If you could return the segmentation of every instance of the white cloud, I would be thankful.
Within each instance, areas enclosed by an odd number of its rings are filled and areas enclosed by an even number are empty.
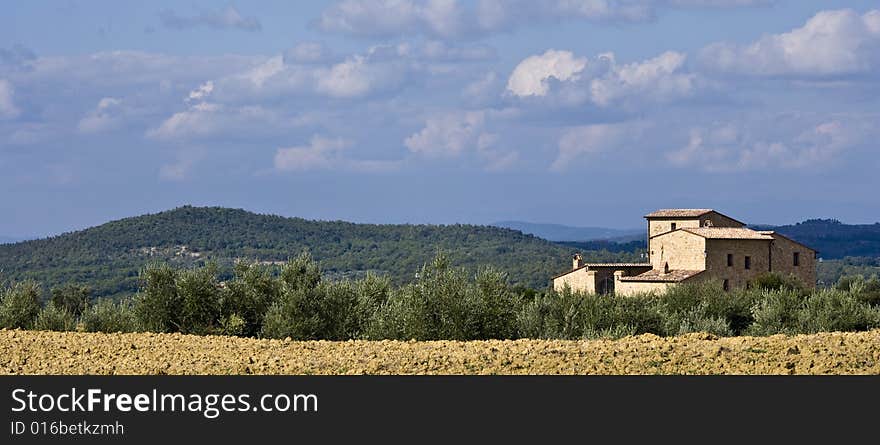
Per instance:
[[[689,8],[720,8],[747,7],[774,3],[775,0],[535,0],[480,0],[475,2],[451,0],[341,0],[324,10],[317,25],[326,31],[369,37],[386,37],[419,34],[447,39],[465,37],[474,37],[517,28],[564,21],[610,22],[621,23],[643,22],[652,20],[660,9]]]
[[[504,113],[480,111],[451,112],[427,119],[423,128],[418,132],[406,138],[403,143],[411,152],[429,159],[448,158],[446,159],[458,158],[471,150],[484,161],[487,170],[496,171],[504,170],[514,165],[519,159],[518,153],[497,148],[499,138],[498,134],[490,133],[486,127],[488,117],[497,114],[503,117]]]
[[[385,160],[371,160],[355,159],[345,156],[345,152],[352,146],[352,142],[342,138],[329,138],[315,134],[307,145],[282,148],[278,149],[274,157],[274,167],[277,171],[290,172],[301,172],[317,170],[340,170],[364,172],[380,172],[398,169],[401,164],[401,161]]]
[[[593,124],[573,127],[564,131],[558,142],[558,154],[551,166],[550,170],[562,172],[569,169],[582,157],[601,153],[620,148],[624,144],[636,140],[645,125],[636,121],[632,123],[600,124]]]
[[[121,120],[120,116],[122,112],[121,108],[122,100],[111,97],[105,97],[100,100],[96,108],[79,121],[77,128],[80,133],[90,134],[103,132],[114,128],[120,124]]]
[[[804,26],[782,34],[767,35],[749,45],[738,45],[727,43],[719,43],[711,45],[702,51],[701,58],[704,64],[719,71],[751,75],[784,76],[821,76],[855,74],[880,70],[880,10],[872,10],[860,15],[851,9],[818,12]]]
[[[213,81],[210,80],[199,86],[197,89],[190,92],[185,102],[197,101],[201,101],[207,98],[212,92],[214,88]]]
[[[774,138],[760,135],[755,129],[732,123],[706,128],[696,128],[691,131],[689,142],[683,148],[667,153],[667,159],[674,165],[685,167],[693,166],[710,172],[732,172],[773,168],[796,169],[820,166],[837,159],[839,155],[863,141],[870,128],[859,123],[848,123],[838,120],[827,120],[790,135],[780,135]]]
[[[0,79],[0,119],[11,119],[19,116],[20,110],[15,105],[14,100],[14,89],[10,82],[4,79]]]
[[[441,116],[427,119],[425,126],[421,131],[406,138],[404,144],[411,152],[430,157],[456,157],[464,152],[467,148],[474,147],[482,134],[485,121],[485,112],[479,111],[472,111],[460,113],[451,113]]]
[[[507,90],[518,96],[545,96],[548,91],[548,79],[553,78],[561,81],[578,80],[577,74],[584,70],[587,64],[586,58],[576,58],[570,51],[559,51],[550,49],[541,55],[531,56],[520,62],[515,68],[508,79]]]
[[[600,54],[592,63],[585,58],[576,58],[571,52],[550,50],[539,56],[532,56],[525,59],[514,69],[508,80],[507,91],[518,97],[538,96],[553,96],[549,99],[571,105],[580,105],[590,101],[601,107],[605,107],[632,102],[639,104],[647,102],[664,102],[692,95],[699,86],[697,74],[687,72],[684,64],[686,55],[675,52],[666,52],[652,59],[626,64],[618,64],[613,53]],[[557,88],[553,88],[550,79],[555,79]]]
[[[676,52],[666,52],[656,57],[645,61],[622,65],[616,64],[613,54],[604,55],[610,62],[609,70],[604,76],[592,80],[590,86],[592,101],[601,106],[607,106],[616,100],[628,97],[649,98],[662,101],[668,99],[687,96],[692,93],[695,88],[696,75],[681,72],[686,56]]]
[[[277,170],[286,171],[305,171],[319,169],[329,169],[334,167],[334,161],[341,159],[341,152],[351,146],[351,142],[340,138],[327,138],[315,135],[308,145],[285,148],[279,148],[276,152],[274,159],[274,166]]]
[[[182,16],[171,10],[164,10],[159,13],[160,20],[165,28],[178,29],[186,29],[204,26],[219,29],[237,29],[247,31],[259,31],[262,27],[260,21],[254,17],[244,17],[235,7],[230,6],[221,10],[206,10],[194,16]]]

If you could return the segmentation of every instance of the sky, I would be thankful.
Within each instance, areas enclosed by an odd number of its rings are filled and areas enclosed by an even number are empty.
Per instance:
[[[0,236],[46,236],[188,204],[230,207],[312,219],[380,223],[488,223],[507,220],[628,228],[643,227],[643,215],[659,207],[713,208],[752,224],[787,224],[811,218],[836,218],[851,224],[880,221],[880,152],[880,7],[875,0],[531,0],[151,1],[52,1],[4,2],[0,16]]]

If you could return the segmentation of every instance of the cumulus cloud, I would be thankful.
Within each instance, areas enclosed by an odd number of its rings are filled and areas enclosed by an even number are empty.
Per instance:
[[[14,102],[14,89],[11,83],[4,79],[0,79],[0,119],[11,119],[16,117],[20,114],[20,110],[16,106]]]
[[[534,0],[480,0],[476,2],[467,2],[454,0],[340,0],[324,10],[317,23],[320,28],[326,31],[369,37],[386,37],[413,34],[418,34],[448,39],[455,37],[473,37],[528,26],[561,21],[576,21],[630,23],[652,20],[660,9],[679,8],[720,8],[743,7],[771,4],[774,0]]]
[[[288,172],[301,172],[317,170],[340,170],[364,172],[379,172],[397,169],[400,165],[400,161],[355,159],[345,156],[345,152],[352,146],[352,142],[342,138],[330,138],[315,134],[307,145],[297,146],[278,149],[274,157],[274,167],[277,171]]]
[[[288,64],[303,63],[303,64],[314,63],[321,63],[333,59],[332,53],[329,48],[318,42],[302,42],[287,50],[284,54],[283,61]]]
[[[549,50],[542,55],[527,57],[514,69],[508,80],[507,91],[516,97],[547,96],[551,93],[553,83],[559,86],[552,99],[572,105],[578,105],[588,102],[604,107],[631,101],[642,103],[651,101],[662,102],[689,96],[698,88],[698,76],[685,70],[685,55],[677,52],[667,52],[648,60],[626,64],[618,64],[613,53],[600,54],[592,63],[585,58],[578,58],[568,51]]]
[[[105,131],[115,128],[121,121],[120,115],[122,111],[121,106],[122,102],[119,98],[105,97],[100,100],[96,108],[78,122],[77,128],[80,133],[89,134],[99,133]]]
[[[839,120],[828,120],[798,131],[790,135],[784,135],[774,138],[761,137],[761,133],[737,123],[729,123],[706,128],[696,128],[691,130],[688,144],[667,154],[667,158],[673,165],[694,167],[713,172],[731,172],[772,168],[794,169],[819,166],[834,160],[844,151],[853,147],[863,141],[867,127],[856,123],[849,123]]]
[[[616,100],[632,96],[643,97],[649,97],[656,100],[663,100],[687,96],[695,89],[696,75],[683,72],[682,68],[687,57],[683,54],[669,51],[649,60],[629,64],[619,65],[615,62],[613,53],[602,56],[609,61],[609,68],[606,74],[591,81],[590,86],[591,97],[595,103],[601,106],[607,106]]]
[[[260,21],[254,17],[244,17],[235,7],[230,6],[221,10],[205,10],[194,16],[183,16],[178,14],[172,10],[164,10],[159,13],[160,20],[165,28],[176,29],[189,29],[203,26],[218,29],[237,29],[247,31],[260,31],[262,28]]]
[[[750,44],[742,45],[727,43],[716,43],[702,50],[701,59],[706,66],[719,71],[740,74],[766,76],[828,76],[865,73],[880,71],[880,10],[873,10],[860,14],[852,10],[821,11],[807,21],[805,25],[786,33],[768,35]]]
[[[558,141],[558,153],[550,168],[551,170],[559,172],[568,170],[575,164],[578,159],[586,156],[595,155],[620,148],[624,144],[636,140],[641,132],[644,124],[635,122],[633,123],[594,124],[573,127],[565,130]]]
[[[498,112],[478,111],[450,112],[427,119],[423,128],[418,132],[406,138],[403,143],[409,151],[425,158],[432,159],[444,158],[449,159],[460,157],[467,152],[471,151],[484,161],[487,170],[498,171],[506,169],[514,165],[519,158],[517,152],[497,148],[498,134],[489,132],[486,127],[488,117]]]
[[[547,94],[549,87],[547,81],[552,78],[562,81],[575,80],[579,79],[578,73],[584,70],[588,61],[584,58],[577,58],[569,51],[559,51],[551,49],[541,55],[531,56],[520,62],[515,68],[508,79],[507,90],[518,96],[543,96]]]

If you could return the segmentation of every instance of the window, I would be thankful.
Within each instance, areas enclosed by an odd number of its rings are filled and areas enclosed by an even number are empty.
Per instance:
[[[748,290],[751,289],[751,282],[746,282],[745,288]]]
[[[748,270],[751,268],[751,260],[750,256],[745,256],[744,267],[747,271]]]
[[[723,289],[724,291],[728,291],[729,289],[729,281],[728,279],[724,279],[723,282]]]
[[[794,252],[793,255],[793,266],[797,267],[798,265],[799,267],[799,252]]]
[[[677,225],[678,224],[673,222],[672,224],[671,222],[671,230],[676,230]]]
[[[733,265],[733,254],[727,254],[727,265],[728,267],[732,267]]]

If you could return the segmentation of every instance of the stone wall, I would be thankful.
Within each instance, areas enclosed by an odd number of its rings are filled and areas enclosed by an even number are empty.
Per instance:
[[[655,270],[662,270],[666,262],[671,270],[705,270],[705,260],[706,242],[705,238],[683,231],[676,231],[665,234],[653,239],[651,244],[650,261]]]
[[[553,286],[556,291],[561,291],[567,284],[574,292],[595,293],[596,291],[596,271],[590,271],[585,267],[553,279]]]
[[[770,269],[769,258],[770,240],[723,240],[713,239],[707,241],[706,279],[716,280],[721,286],[724,279],[728,279],[729,289],[745,287],[761,274],[766,274]],[[745,269],[745,260],[746,256],[750,257],[750,269]],[[732,255],[732,265],[728,267],[727,258],[728,254]]]
[[[810,288],[816,288],[816,260],[814,251],[782,236],[778,234],[771,234],[774,239],[771,250],[772,262],[772,272],[786,276],[792,274],[801,280],[806,285]],[[799,253],[799,265],[795,267],[793,259],[795,252]]]

